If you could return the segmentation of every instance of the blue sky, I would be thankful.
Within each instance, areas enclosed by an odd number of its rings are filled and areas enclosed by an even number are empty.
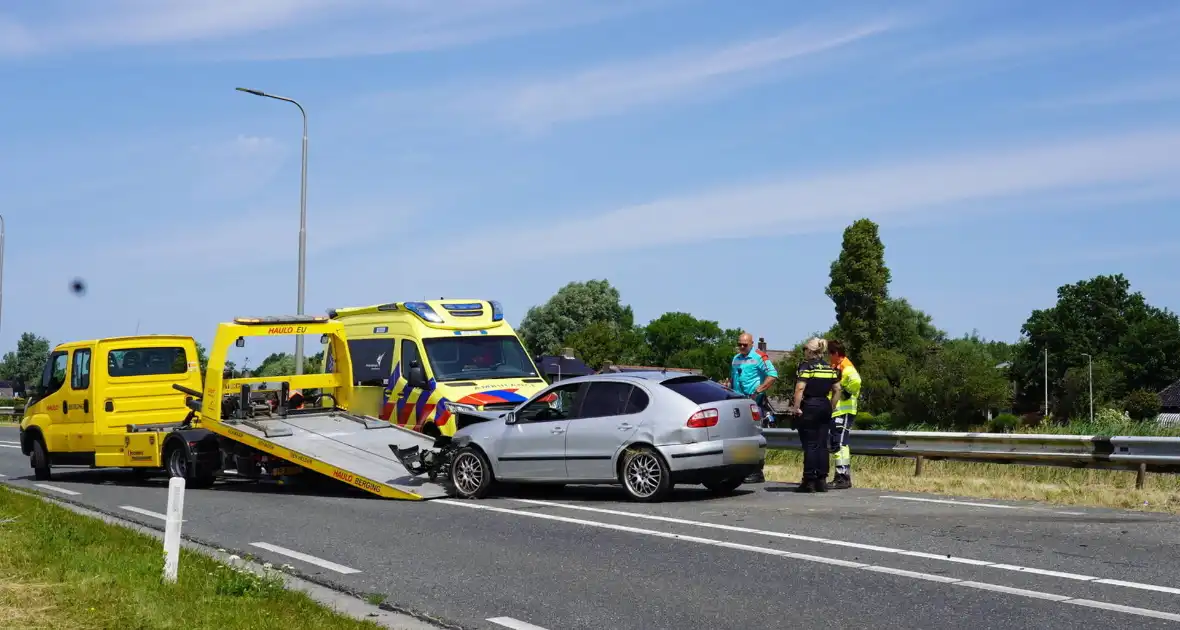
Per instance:
[[[301,121],[294,105],[235,92],[240,85],[300,99],[310,116],[307,310],[437,296],[500,299],[512,324],[568,281],[607,277],[644,321],[676,309],[765,336],[773,347],[786,347],[831,323],[834,311],[822,292],[845,225],[864,215],[880,223],[895,295],[907,297],[950,333],[1014,340],[1031,310],[1053,304],[1057,286],[1102,273],[1124,272],[1153,304],[1176,309],[1180,179],[1180,11],[1173,2],[1016,2],[1012,0],[812,3],[780,1],[632,0],[9,0],[0,5],[0,211],[8,224],[0,348],[9,349],[26,329],[59,341],[140,332],[191,334],[207,344],[217,323],[236,316],[295,312]],[[75,275],[88,281],[85,297],[68,291]]]

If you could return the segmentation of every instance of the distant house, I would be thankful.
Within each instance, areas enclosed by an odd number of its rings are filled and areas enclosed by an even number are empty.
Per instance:
[[[777,363],[782,360],[786,360],[790,359],[792,352],[789,350],[770,350],[764,337],[760,337],[758,341],[757,348],[761,351],[766,353],[770,359],[772,363]]]
[[[698,375],[703,374],[703,370],[692,368],[677,368],[654,366],[624,365],[608,364],[598,371],[601,373],[614,372],[619,373],[649,371],[664,371]]]
[[[1157,417],[1157,422],[1162,425],[1169,426],[1176,426],[1180,425],[1180,381],[1178,381],[1159,392],[1161,403],[1161,414]]]
[[[15,397],[18,390],[17,384],[9,381],[0,381],[0,398],[6,399],[10,399]]]
[[[544,378],[551,383],[569,378],[596,373],[590,367],[577,358],[557,355],[543,355],[536,358],[537,367],[541,371]]]

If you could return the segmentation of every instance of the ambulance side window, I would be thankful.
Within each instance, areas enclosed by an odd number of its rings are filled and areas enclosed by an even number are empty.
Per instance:
[[[414,340],[404,339],[401,343],[401,362],[403,374],[407,373],[412,361],[417,361],[424,368],[418,348]]]

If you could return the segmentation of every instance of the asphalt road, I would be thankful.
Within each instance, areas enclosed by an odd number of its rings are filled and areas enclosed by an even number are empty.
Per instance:
[[[278,564],[290,564],[299,574],[357,593],[382,593],[389,604],[464,628],[741,630],[784,627],[867,628],[888,624],[915,628],[1180,627],[1180,518],[1164,515],[896,494],[858,489],[815,495],[795,495],[790,484],[762,484],[731,498],[714,498],[691,487],[678,491],[671,502],[655,505],[632,504],[613,488],[572,488],[554,494],[516,494],[480,501],[395,502],[338,489],[298,492],[254,484],[232,482],[186,493],[184,536]],[[167,481],[157,478],[138,484],[122,471],[56,470],[52,481],[38,483],[16,445],[17,430],[0,427],[0,481],[163,529]]]

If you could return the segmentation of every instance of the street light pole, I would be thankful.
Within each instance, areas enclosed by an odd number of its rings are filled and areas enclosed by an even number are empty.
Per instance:
[[[306,112],[301,104],[290,98],[269,94],[259,90],[237,87],[238,91],[254,95],[288,102],[294,104],[301,112],[303,123],[301,179],[299,243],[298,264],[297,315],[304,315],[305,291],[306,233],[306,205],[308,142],[308,126]],[[297,375],[303,374],[303,363],[304,347],[302,335],[296,335],[295,370]]]
[[[1048,352],[1046,347],[1044,350],[1044,412],[1045,416],[1049,416],[1049,400],[1048,377]]]
[[[1088,360],[1088,371],[1089,393],[1090,422],[1093,423],[1094,419],[1093,404],[1093,389],[1092,366],[1092,356],[1089,354],[1083,354]]]

